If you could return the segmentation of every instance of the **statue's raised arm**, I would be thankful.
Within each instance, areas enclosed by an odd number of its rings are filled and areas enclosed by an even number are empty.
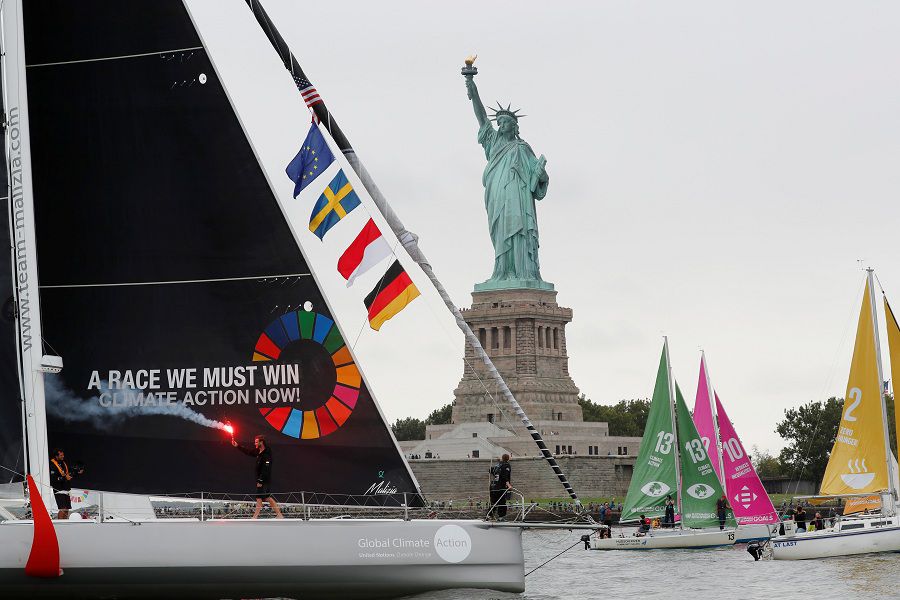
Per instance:
[[[476,118],[480,127],[482,127],[488,120],[486,109],[481,100],[473,77],[466,77],[466,84],[468,95],[472,102]]]
[[[474,55],[468,57],[465,61],[465,66],[462,70],[462,73],[465,78],[465,82],[469,99],[472,101],[476,117],[480,128],[488,121],[487,112],[480,98],[477,88],[474,81],[474,75],[478,74],[477,68],[473,65],[478,55]]]

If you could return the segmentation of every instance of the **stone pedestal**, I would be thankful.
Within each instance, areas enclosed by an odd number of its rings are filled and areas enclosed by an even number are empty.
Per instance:
[[[572,309],[558,306],[556,299],[557,291],[542,289],[503,289],[473,292],[472,308],[462,310],[463,315],[509,386],[514,395],[532,421],[583,422],[582,410],[577,401],[579,391],[569,374],[565,327],[572,319]],[[520,424],[481,361],[475,357],[473,348],[466,343],[463,377],[456,389],[452,418],[454,424],[490,421],[507,428],[519,428]]]

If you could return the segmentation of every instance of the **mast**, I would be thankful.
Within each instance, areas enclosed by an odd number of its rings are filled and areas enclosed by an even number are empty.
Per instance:
[[[724,490],[725,486],[725,472],[722,449],[719,430],[718,417],[715,404],[715,394],[711,384],[708,365],[705,358],[705,351],[701,350],[701,359],[703,366],[707,386],[708,398],[713,425],[714,437],[712,441],[715,445],[720,473],[719,478]]]
[[[23,401],[26,456],[25,471],[31,473],[41,490],[49,488],[49,468],[47,430],[43,374],[41,370],[43,350],[38,278],[29,124],[25,70],[24,29],[21,0],[2,3],[3,59],[3,94],[5,125],[6,158],[9,171],[10,235],[15,261],[14,276],[17,340],[20,382]]]
[[[874,268],[866,268],[867,276],[867,286],[872,316],[878,380],[879,399],[882,412],[883,440],[884,440],[888,480],[888,490],[892,503],[890,508],[882,506],[882,511],[893,515],[894,509],[893,503],[896,498],[896,491],[894,487],[894,482],[892,452],[890,445],[887,411],[883,388],[884,384],[880,339],[874,290]]]
[[[321,100],[310,106],[317,120],[325,127],[356,173],[379,210],[406,251],[427,276],[454,318],[458,327],[474,350],[475,354],[485,365],[491,377],[498,386],[503,396],[527,430],[570,497],[580,506],[577,495],[546,445],[540,433],[533,425],[515,398],[488,355],[437,277],[430,264],[418,245],[418,236],[406,229],[377,186],[326,106],[325,101]],[[291,74],[298,86],[300,80],[309,81],[295,57],[258,0],[245,0],[258,22],[281,59],[285,67]]]
[[[673,434],[674,442],[676,487],[677,505],[682,517],[679,523],[680,528],[684,528],[683,524],[684,520],[682,501],[682,495],[681,464],[678,431],[676,420],[674,380],[672,373],[672,367],[669,352],[668,341],[667,336],[664,336],[664,343],[667,371],[667,380],[669,392],[669,404]]]

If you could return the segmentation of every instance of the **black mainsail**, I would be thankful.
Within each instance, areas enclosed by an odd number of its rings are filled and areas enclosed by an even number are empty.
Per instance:
[[[31,0],[24,3],[25,46],[36,237],[43,339],[66,362],[60,375],[45,375],[49,443],[87,467],[77,485],[92,489],[145,494],[252,494],[251,466],[221,430],[171,416],[173,403],[212,421],[232,423],[240,440],[264,433],[274,453],[273,492],[305,491],[330,494],[336,503],[346,494],[407,493],[411,504],[421,502],[417,485],[374,401],[335,320],[309,268],[184,7],[179,0],[128,2]]]

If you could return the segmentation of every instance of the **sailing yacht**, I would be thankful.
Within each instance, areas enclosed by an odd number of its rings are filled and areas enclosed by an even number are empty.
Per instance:
[[[651,520],[664,518],[667,498],[673,498],[677,523],[668,528],[654,528],[645,533],[625,534],[624,530],[607,538],[591,537],[591,550],[635,550],[704,548],[734,545],[736,537],[734,517],[729,514],[726,529],[720,530],[715,503],[724,493],[705,446],[688,410],[680,389],[672,376],[667,339],[665,340],[646,426],[620,520],[624,523],[635,522],[643,515]]]
[[[876,299],[874,292],[874,270],[868,269],[841,421],[817,499],[841,497],[847,499],[843,515],[830,527],[810,532],[797,531],[792,521],[785,523],[785,535],[774,538],[771,543],[772,556],[778,560],[793,560],[900,551],[900,518],[897,514],[897,463],[891,451],[885,395]],[[885,295],[883,296],[893,381],[900,375],[900,329]]]
[[[396,596],[449,588],[486,588],[517,593],[525,590],[521,528],[472,520],[405,519],[403,509],[424,504],[419,486],[388,428],[363,370],[304,247],[309,212],[265,171],[192,15],[190,4],[175,0],[130,3],[9,0],[2,4],[3,84],[9,190],[9,228],[0,228],[12,255],[0,292],[7,301],[0,324],[0,460],[15,481],[28,474],[34,520],[0,520],[0,597],[188,596],[193,597],[327,596],[348,597]],[[107,518],[51,522],[44,506],[50,502],[48,448],[64,447],[86,464],[76,486],[111,493],[177,497],[203,489],[210,498],[226,498],[250,464],[230,446],[227,426],[239,436],[265,430],[275,461],[274,496],[307,489],[306,503],[400,508],[397,518],[366,519],[202,520]],[[383,230],[398,232],[397,222],[322,101],[303,94],[336,164]],[[299,86],[311,86],[258,2],[247,2]],[[572,490],[536,431],[532,434],[562,484]],[[481,359],[490,362],[457,310],[456,320]],[[434,277],[423,257],[401,255],[399,260]],[[409,232],[399,240],[411,254],[417,247]],[[510,394],[515,413],[534,430]]]
[[[751,460],[726,413],[717,393],[713,389],[706,360],[705,353],[701,353],[701,361],[697,392],[693,414],[693,419],[715,470],[724,489],[738,524],[736,544],[770,539],[775,531],[773,526],[779,523],[778,515],[752,464]]]

